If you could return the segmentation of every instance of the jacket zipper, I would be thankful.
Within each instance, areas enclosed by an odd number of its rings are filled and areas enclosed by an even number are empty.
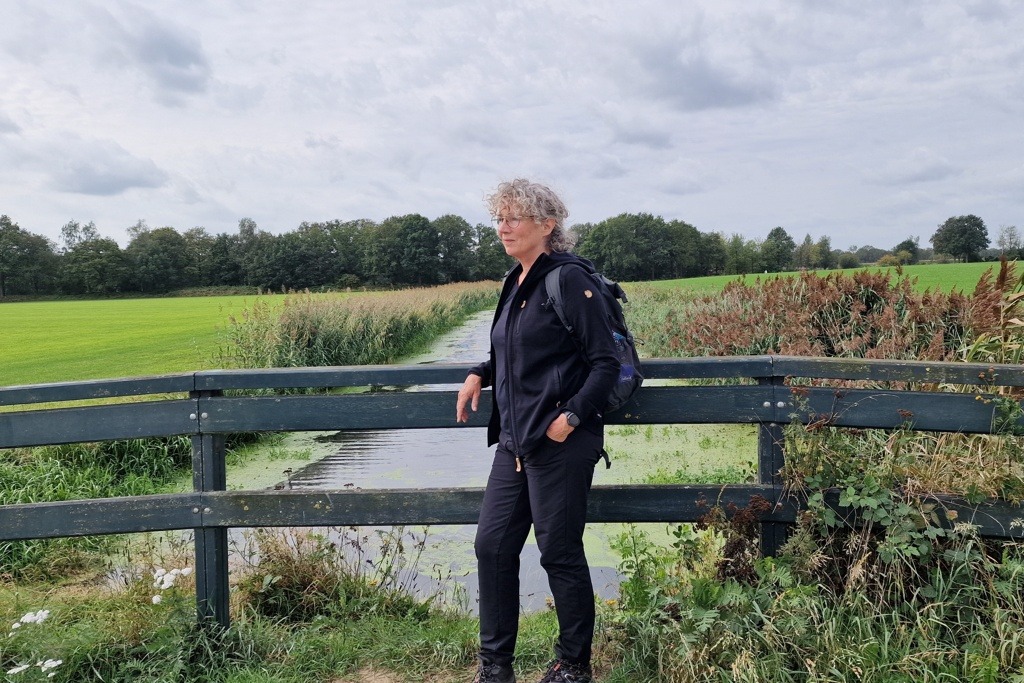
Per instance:
[[[516,463],[516,472],[522,472],[522,466],[520,456],[520,441],[518,437],[517,422],[515,411],[514,393],[512,389],[514,378],[512,371],[512,356],[514,352],[512,341],[512,330],[518,322],[515,305],[519,291],[518,287],[510,305],[509,315],[506,322],[505,337],[506,352],[505,357],[506,391],[510,414],[510,426],[513,445],[513,451]]]

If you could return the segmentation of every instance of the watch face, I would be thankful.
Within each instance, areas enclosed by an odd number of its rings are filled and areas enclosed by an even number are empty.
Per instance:
[[[580,418],[575,414],[571,412],[566,412],[567,423],[571,426],[575,427],[579,426],[580,422]]]

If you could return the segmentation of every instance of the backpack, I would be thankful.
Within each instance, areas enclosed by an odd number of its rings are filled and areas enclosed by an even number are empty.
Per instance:
[[[626,295],[618,283],[612,281],[600,273],[587,271],[597,285],[597,290],[604,298],[609,314],[609,323],[615,343],[616,353],[620,363],[620,374],[618,380],[609,393],[605,413],[617,410],[625,404],[642,384],[643,376],[634,338],[626,325],[620,300],[624,303],[628,302]],[[560,276],[563,266],[558,266],[546,274],[545,283],[549,298],[560,320],[570,334],[574,335],[574,329],[567,320],[563,307]]]

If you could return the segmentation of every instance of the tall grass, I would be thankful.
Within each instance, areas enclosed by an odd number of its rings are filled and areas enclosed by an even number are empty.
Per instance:
[[[191,467],[191,442],[187,436],[165,438],[137,439],[33,448],[0,450],[0,504],[48,502],[150,494],[179,477]],[[0,542],[0,575],[18,579],[52,580],[67,577],[70,573],[96,566],[101,560],[99,553],[110,551],[117,539],[109,536]]]
[[[427,289],[407,290],[382,294],[345,295],[300,293],[287,296],[280,310],[265,301],[257,300],[240,315],[231,317],[228,329],[228,342],[221,355],[227,365],[250,368],[384,364],[421,350],[433,339],[456,326],[471,314],[496,305],[498,291],[494,283],[462,283]]]

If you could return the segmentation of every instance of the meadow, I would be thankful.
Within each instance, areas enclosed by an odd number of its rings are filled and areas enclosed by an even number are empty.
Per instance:
[[[230,315],[239,314],[257,298],[277,305],[283,298],[280,294],[260,296],[235,296],[21,302],[0,304],[0,354],[4,360],[0,368],[0,386],[175,373],[216,367],[217,350]]]
[[[900,269],[908,277],[914,280],[914,288],[918,291],[931,290],[945,292],[958,291],[969,294],[983,273],[990,269],[998,270],[998,263],[977,262],[971,263],[928,264],[904,266]],[[752,284],[778,278],[786,278],[798,275],[794,272],[772,274],[725,275],[683,279],[657,281],[646,284],[658,289],[678,290],[699,294],[711,293],[722,290],[727,283],[739,280]],[[897,267],[886,267],[867,266],[861,268],[811,271],[818,275],[825,276],[831,273],[851,274],[860,271],[896,274]]]

